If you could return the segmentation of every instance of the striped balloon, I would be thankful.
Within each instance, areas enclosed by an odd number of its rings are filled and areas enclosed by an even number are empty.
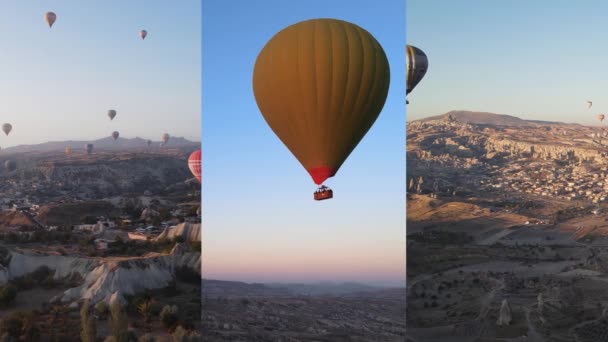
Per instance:
[[[428,60],[426,54],[421,50],[411,45],[407,45],[406,50],[406,95],[410,93],[416,86],[425,75],[427,71],[428,67]]]
[[[188,166],[193,175],[196,177],[200,184],[202,182],[201,173],[201,151],[200,149],[195,151],[189,156],[188,161]]]

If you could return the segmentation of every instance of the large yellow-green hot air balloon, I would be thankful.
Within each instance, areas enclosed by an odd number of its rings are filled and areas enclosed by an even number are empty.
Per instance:
[[[410,93],[422,79],[425,75],[427,71],[428,67],[428,60],[426,54],[422,50],[410,45],[406,45],[406,96]]]
[[[282,30],[269,40],[258,55],[253,72],[253,90],[257,104],[264,118],[274,132],[305,168],[318,186],[334,175],[376,120],[384,105],[388,92],[390,76],[388,60],[380,44],[369,32],[354,24],[337,19],[313,19],[294,24]],[[332,192],[318,191],[315,195],[315,199],[322,199]]]

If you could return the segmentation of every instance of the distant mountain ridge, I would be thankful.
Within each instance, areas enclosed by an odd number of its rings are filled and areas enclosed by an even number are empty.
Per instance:
[[[313,284],[291,283],[276,283],[264,284],[267,286],[274,288],[283,288],[293,293],[300,295],[340,295],[371,291],[383,289],[382,287],[371,286],[357,283],[347,282],[345,283],[317,283]]]
[[[405,287],[400,288],[373,286],[356,283],[317,283],[313,284],[291,283],[267,283],[267,284],[217,280],[207,279],[202,280],[203,287],[202,291],[209,297],[230,296],[251,296],[274,297],[303,296],[344,296],[381,297],[405,291]]]
[[[0,153],[15,153],[42,152],[63,151],[66,147],[70,147],[75,151],[84,150],[86,144],[91,143],[94,145],[94,149],[99,150],[121,150],[139,148],[148,148],[147,143],[148,139],[138,137],[132,138],[123,138],[119,137],[116,141],[111,137],[107,137],[91,141],[79,140],[55,141],[36,144],[27,144],[4,148],[0,149]],[[194,142],[181,137],[171,137],[167,144],[167,148],[184,147],[188,147],[202,144],[199,142]],[[159,148],[161,141],[152,141],[150,148]]]
[[[581,126],[578,124],[564,123],[558,122],[534,120],[526,120],[510,115],[490,113],[488,112],[478,112],[459,110],[455,110],[444,114],[425,118],[416,121],[424,122],[428,121],[446,119],[451,115],[454,120],[463,123],[500,126],[523,127],[546,125],[576,125]]]

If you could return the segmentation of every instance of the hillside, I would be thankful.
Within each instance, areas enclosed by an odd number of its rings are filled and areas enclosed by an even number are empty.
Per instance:
[[[425,118],[417,121],[426,122],[430,121],[446,119],[450,116],[457,122],[464,123],[483,125],[505,126],[516,127],[525,127],[543,125],[577,125],[575,124],[567,124],[556,122],[529,120],[525,120],[515,116],[483,112],[478,112],[459,110],[455,110],[444,114]]]
[[[144,139],[139,137],[133,138],[124,138],[120,137],[115,141],[111,136],[91,141],[77,140],[59,141],[47,142],[39,144],[24,145],[2,148],[0,155],[6,155],[18,153],[39,152],[47,152],[58,151],[63,152],[66,147],[72,148],[73,152],[84,152],[86,143],[92,143],[95,150],[116,150],[141,149],[160,150],[161,141],[153,141],[149,149],[147,143],[148,139]],[[164,149],[179,148],[183,148],[188,147],[193,148],[200,147],[201,142],[193,142],[181,137],[171,137]]]
[[[38,198],[44,197],[49,198],[67,198],[74,197],[84,199],[96,199],[134,192],[141,193],[147,190],[157,193],[163,192],[170,186],[178,185],[184,187],[188,186],[183,183],[192,177],[187,165],[187,152],[173,151],[167,151],[160,153],[98,152],[92,155],[81,155],[67,156],[53,152],[41,153],[42,152],[19,154],[10,158],[17,163],[17,169],[11,172],[4,168],[0,168],[0,191],[16,191],[29,193]],[[4,163],[5,158],[0,157],[0,163]]]

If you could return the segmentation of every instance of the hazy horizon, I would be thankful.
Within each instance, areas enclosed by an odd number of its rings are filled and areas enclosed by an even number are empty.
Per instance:
[[[390,280],[388,281],[379,281],[371,282],[352,280],[343,280],[339,281],[321,280],[316,281],[312,280],[304,281],[306,280],[296,281],[263,281],[249,280],[227,279],[206,278],[204,276],[201,280],[214,281],[220,281],[237,282],[249,284],[276,285],[298,285],[321,286],[329,285],[330,286],[338,286],[352,284],[360,285],[382,289],[393,288],[401,288],[406,286],[405,280],[401,283]]]
[[[4,50],[0,58],[0,72],[4,75],[0,85],[0,123],[9,122],[14,126],[10,136],[0,133],[0,147],[37,144],[52,141],[77,140],[96,140],[117,131],[124,137],[138,136],[158,141],[163,133],[201,141],[201,83],[201,5],[199,1],[191,0],[175,4],[162,1],[125,1],[111,0],[100,3],[83,4],[74,0],[67,0],[60,3],[8,2],[0,4],[0,11],[12,14],[0,22],[0,42]],[[56,12],[58,18],[51,29],[42,16],[48,11]],[[111,121],[106,114],[109,109],[115,109],[118,115]],[[138,34],[141,29],[148,30],[148,36],[142,41]]]
[[[497,113],[484,110],[477,110],[457,109],[453,109],[445,112],[429,114],[421,115],[415,118],[408,118],[405,122],[410,122],[414,121],[423,120],[431,117],[440,116],[447,114],[451,112],[465,112],[480,113],[498,115],[504,115],[518,118],[523,120],[530,121],[555,122],[558,123],[567,124],[589,126],[595,127],[600,126],[599,122],[584,123],[580,123],[572,121],[565,121],[541,119],[536,118],[532,118],[525,114],[514,115],[507,113]]]
[[[596,114],[608,112],[608,98],[603,92],[608,86],[608,70],[605,66],[606,47],[601,43],[604,39],[604,14],[608,9],[608,3],[598,0],[579,2],[556,0],[493,2],[478,0],[445,1],[437,0],[407,0],[407,44],[416,46],[427,54],[429,63],[428,72],[415,89],[408,95],[407,120],[411,121],[460,108],[469,110],[505,114],[532,120],[555,121],[597,126]],[[589,100],[594,102],[590,110],[584,104]],[[564,50],[565,45],[571,46]]]

